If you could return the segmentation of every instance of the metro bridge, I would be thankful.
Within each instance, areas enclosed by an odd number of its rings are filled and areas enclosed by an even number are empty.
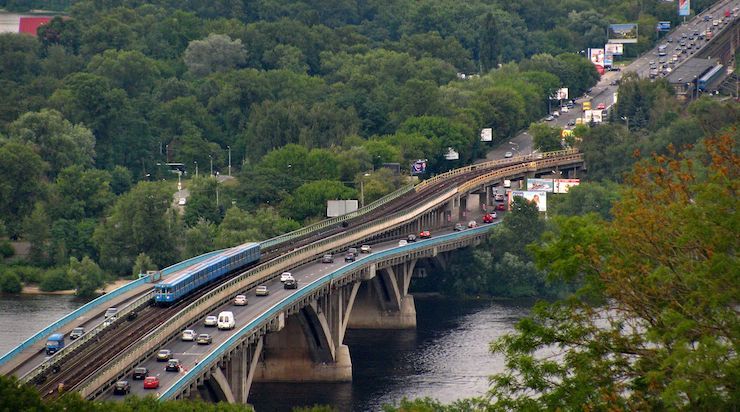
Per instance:
[[[321,222],[261,243],[262,255],[260,263],[207,287],[172,308],[152,307],[153,289],[148,276],[98,298],[33,336],[0,359],[0,373],[18,375],[22,381],[34,383],[45,396],[56,396],[59,383],[89,399],[109,398],[114,384],[122,379],[130,381],[133,393],[167,399],[198,398],[246,403],[252,381],[327,382],[351,381],[351,364],[348,348],[342,342],[347,328],[399,329],[416,327],[414,298],[408,292],[411,279],[428,267],[445,267],[447,255],[457,249],[480,243],[494,224],[452,233],[455,222],[465,223],[493,205],[493,191],[507,181],[550,174],[557,169],[566,177],[575,177],[578,170],[585,168],[582,155],[574,149],[493,161],[459,168],[397,191],[353,213]],[[179,341],[182,329],[194,329],[200,333],[212,331],[203,327],[203,318],[227,310],[234,312],[238,326],[230,331],[212,330],[213,344],[204,346]],[[43,354],[43,343],[51,333],[68,333],[72,328],[84,324],[91,330],[48,359]],[[322,254],[339,252],[360,244],[371,244],[374,252],[353,262],[328,264],[316,263]],[[144,366],[161,381],[158,390],[146,390],[130,377],[134,368]],[[164,365],[155,361],[157,351],[169,348],[182,363],[180,372],[164,372]],[[423,229],[432,229],[433,238],[399,247],[398,240]],[[284,271],[292,271],[300,284],[298,290],[283,290],[277,278]],[[158,272],[164,277],[180,268],[196,264],[206,257],[196,257]],[[103,322],[103,313],[108,306],[117,306],[121,312],[115,322]],[[235,295],[245,293],[249,298],[249,306],[235,307],[232,303]],[[254,297],[254,287],[264,284],[272,291],[267,297]]]

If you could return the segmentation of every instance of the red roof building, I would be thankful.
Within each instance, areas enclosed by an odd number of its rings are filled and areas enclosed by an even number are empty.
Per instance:
[[[38,17],[20,17],[19,26],[19,33],[24,33],[32,35],[37,37],[37,31],[40,26],[45,24],[49,22],[52,18],[51,16],[40,16]]]

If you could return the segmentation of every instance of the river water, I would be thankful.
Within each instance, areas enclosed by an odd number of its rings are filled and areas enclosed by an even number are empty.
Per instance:
[[[384,404],[396,404],[403,398],[433,397],[447,404],[458,399],[485,395],[488,385],[488,375],[504,370],[503,359],[488,352],[489,343],[506,332],[512,331],[516,321],[528,313],[532,302],[493,302],[486,300],[461,301],[436,298],[416,299],[417,328],[413,330],[349,330],[344,342],[349,346],[353,365],[353,382],[344,384],[253,384],[250,401],[258,411],[289,411],[295,406],[330,405],[340,411],[380,411]],[[4,354],[40,329],[85,303],[71,296],[56,296],[44,295],[20,296],[0,295],[0,354]]]

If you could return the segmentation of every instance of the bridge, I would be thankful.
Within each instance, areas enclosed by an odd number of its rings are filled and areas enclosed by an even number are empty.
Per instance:
[[[153,290],[147,276],[99,298],[49,326],[0,359],[0,371],[33,383],[47,396],[56,396],[58,384],[64,382],[66,390],[75,390],[90,399],[108,398],[116,381],[130,378],[133,368],[144,366],[160,378],[161,388],[149,392],[133,383],[132,392],[143,395],[151,393],[162,399],[198,398],[246,403],[252,381],[351,381],[351,361],[348,348],[342,343],[347,328],[413,329],[416,321],[414,299],[408,292],[413,276],[423,274],[428,267],[445,267],[447,254],[459,248],[480,243],[494,224],[456,232],[452,231],[455,222],[466,222],[494,204],[493,191],[507,180],[515,181],[559,171],[572,178],[585,167],[582,156],[575,149],[487,162],[456,169],[402,189],[351,214],[324,221],[262,243],[263,256],[259,264],[233,275],[171,308],[152,307]],[[54,332],[65,332],[88,321],[92,329],[50,358],[42,354],[44,339]],[[323,253],[336,253],[359,244],[371,244],[374,250],[354,262],[323,264],[316,262]],[[234,311],[238,326],[232,331],[207,330],[202,319],[223,310]],[[179,373],[164,371],[163,364],[155,362],[156,353],[163,348],[170,349],[183,364]],[[213,344],[201,346],[179,340],[181,331],[188,328],[213,334]],[[423,229],[432,229],[434,237],[400,247],[397,240]],[[292,271],[300,284],[297,290],[283,290],[277,278],[285,270]],[[102,314],[107,307],[117,305],[121,314],[114,322],[104,322]],[[250,304],[243,307],[232,306],[234,295],[247,292]],[[197,257],[161,271],[163,277],[184,265],[192,265],[205,257]],[[272,292],[266,297],[254,297],[253,288],[265,284]]]

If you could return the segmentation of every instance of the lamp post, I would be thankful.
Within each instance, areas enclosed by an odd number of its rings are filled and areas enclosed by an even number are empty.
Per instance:
[[[195,167],[195,176],[198,177],[198,165],[197,161],[194,161]]]
[[[228,175],[231,176],[231,150],[230,146],[227,145],[228,153]]]
[[[364,207],[365,202],[364,201],[364,178],[370,176],[370,173],[364,173],[364,174],[360,179],[360,187],[361,191],[360,196],[360,207]]]
[[[626,122],[626,125],[629,131],[629,118],[626,116],[620,116],[622,117],[620,118]]]
[[[210,164],[210,175],[213,176],[213,160],[212,155],[209,154]]]

